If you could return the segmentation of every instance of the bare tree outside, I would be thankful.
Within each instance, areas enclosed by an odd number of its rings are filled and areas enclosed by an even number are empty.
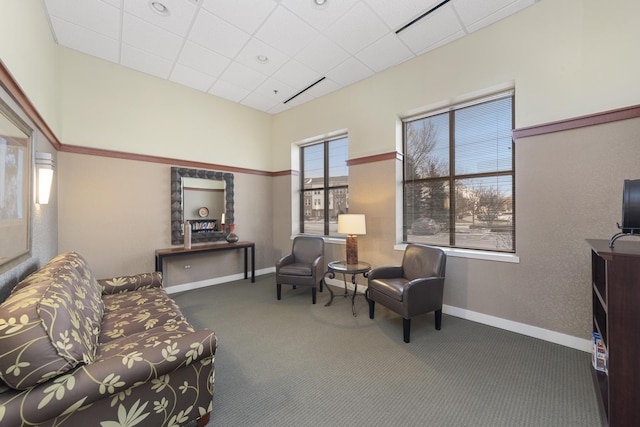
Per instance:
[[[466,248],[505,251],[514,251],[513,190],[513,149],[510,137],[512,122],[512,97],[505,97],[480,104],[464,108],[464,112],[457,116],[457,110],[405,121],[404,126],[405,147],[404,172],[404,241]]]

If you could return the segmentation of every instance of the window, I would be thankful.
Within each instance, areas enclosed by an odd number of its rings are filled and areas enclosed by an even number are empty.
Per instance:
[[[515,196],[514,145],[512,140],[513,118],[513,91],[462,105],[454,106],[444,111],[403,120],[405,154],[404,163],[404,241],[462,248],[508,252],[515,252]]]
[[[348,212],[348,174],[347,161],[348,139],[345,135],[334,139],[314,143],[301,147],[301,185],[300,210],[302,217],[300,221],[300,232],[306,234],[333,236],[337,235],[337,215]]]

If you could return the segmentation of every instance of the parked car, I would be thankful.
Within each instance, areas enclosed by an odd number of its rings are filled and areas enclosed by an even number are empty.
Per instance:
[[[411,234],[416,235],[435,235],[440,231],[440,227],[436,221],[431,218],[419,218],[412,223],[411,228]]]

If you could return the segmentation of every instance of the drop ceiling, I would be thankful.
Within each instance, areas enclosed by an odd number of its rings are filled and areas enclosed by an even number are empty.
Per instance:
[[[43,0],[54,39],[60,45],[265,112],[275,114],[342,88],[458,39],[520,11],[540,0],[327,0],[320,6],[313,0]]]

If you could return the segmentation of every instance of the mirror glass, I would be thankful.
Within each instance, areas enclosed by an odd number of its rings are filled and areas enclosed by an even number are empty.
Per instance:
[[[184,240],[184,221],[190,221],[192,232],[192,243],[215,241],[223,241],[228,233],[228,224],[233,223],[234,211],[234,191],[233,174],[208,170],[171,167],[171,235],[172,244],[182,244]],[[226,230],[221,228],[223,213]]]

